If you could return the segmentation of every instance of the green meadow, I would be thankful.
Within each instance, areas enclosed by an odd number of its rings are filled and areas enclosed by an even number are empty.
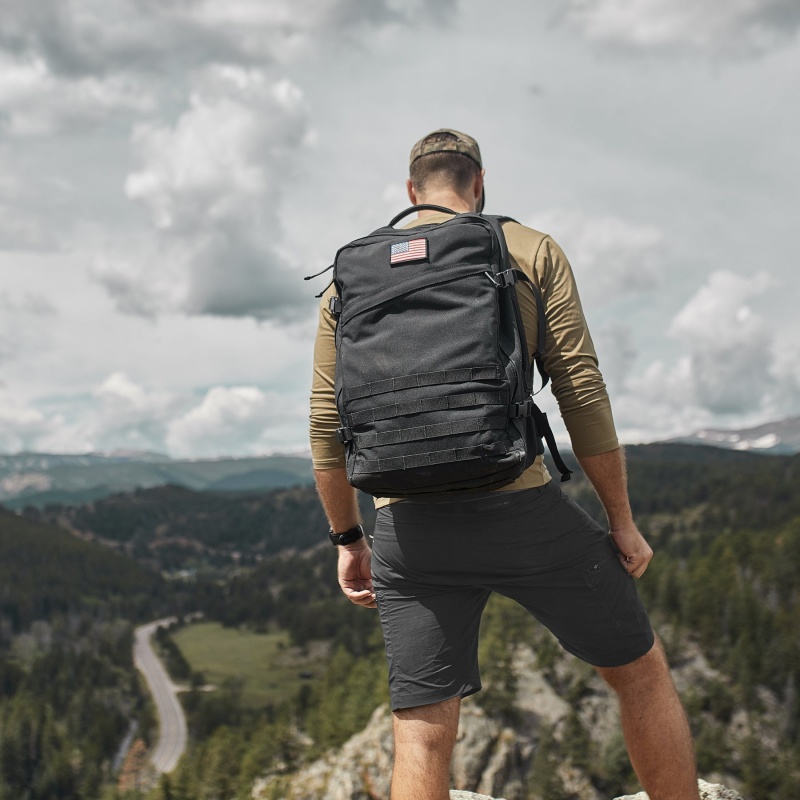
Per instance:
[[[219,685],[230,679],[242,680],[243,686],[243,700],[250,705],[259,706],[282,701],[289,697],[303,684],[313,684],[324,671],[326,654],[324,646],[303,648],[292,647],[288,632],[256,633],[242,628],[227,628],[216,622],[198,622],[172,632],[172,637],[193,670],[202,672],[208,684]]]

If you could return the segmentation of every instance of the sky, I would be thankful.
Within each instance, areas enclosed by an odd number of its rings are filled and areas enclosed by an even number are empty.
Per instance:
[[[653,441],[708,427],[740,427],[800,414],[800,273],[798,269],[800,5],[796,0],[482,0],[0,0],[0,453],[153,450],[183,459],[307,451],[308,402],[317,301],[326,279],[301,280],[330,263],[339,246],[384,224],[407,204],[404,187],[409,149],[418,138],[441,126],[466,131],[480,142],[486,170],[487,212],[505,214],[554,236],[573,266],[623,442]],[[539,404],[557,417],[557,406],[546,388]]]

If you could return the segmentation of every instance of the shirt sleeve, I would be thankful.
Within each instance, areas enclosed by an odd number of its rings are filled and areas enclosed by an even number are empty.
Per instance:
[[[310,424],[309,428],[313,467],[320,470],[333,469],[345,466],[344,446],[337,441],[335,433],[340,424],[339,414],[336,406],[334,385],[336,360],[335,339],[335,320],[328,310],[329,298],[335,295],[335,290],[332,286],[323,294],[319,308],[319,318],[314,350],[313,375],[310,402]]]
[[[557,401],[576,456],[596,455],[616,449],[619,445],[606,386],[599,368],[597,355],[585,318],[571,266],[560,247],[549,237],[545,237],[540,244],[534,260],[535,281],[540,287],[546,312],[547,334],[544,350],[544,365],[551,378],[551,389]],[[523,318],[531,318],[535,332],[536,306],[531,292],[519,292]],[[526,322],[526,329],[531,332],[531,328]]]

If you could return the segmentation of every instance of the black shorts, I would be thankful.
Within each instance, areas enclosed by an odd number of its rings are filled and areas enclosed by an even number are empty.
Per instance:
[[[480,617],[492,591],[518,602],[557,637],[564,649],[596,667],[624,665],[649,652],[655,638],[633,581],[620,563],[609,535],[552,482],[542,487],[512,492],[494,492],[470,499],[454,500],[438,497],[394,503],[379,509],[374,535],[372,565],[374,583],[387,652],[392,709],[396,710],[467,696],[481,690],[477,655]]]

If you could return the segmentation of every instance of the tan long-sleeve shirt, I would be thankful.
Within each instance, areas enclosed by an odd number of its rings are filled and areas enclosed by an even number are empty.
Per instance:
[[[512,266],[522,270],[541,291],[546,314],[547,334],[544,356],[544,364],[551,378],[551,386],[570,437],[574,453],[578,456],[596,455],[616,449],[618,445],[610,404],[592,340],[587,327],[571,267],[560,247],[547,235],[510,221],[503,226]],[[336,293],[332,285],[324,294],[320,303],[311,396],[310,435],[313,466],[319,470],[345,467],[344,446],[336,441],[335,431],[340,425],[334,391],[336,355],[335,346],[335,320],[328,310],[329,299]],[[538,350],[537,309],[533,293],[525,281],[516,285],[529,352],[534,354]],[[496,491],[516,490],[541,486],[551,479],[540,455],[531,466],[514,482]],[[404,227],[443,222],[451,217],[447,214],[437,213],[412,222]],[[376,499],[376,508],[393,501],[389,498]]]

